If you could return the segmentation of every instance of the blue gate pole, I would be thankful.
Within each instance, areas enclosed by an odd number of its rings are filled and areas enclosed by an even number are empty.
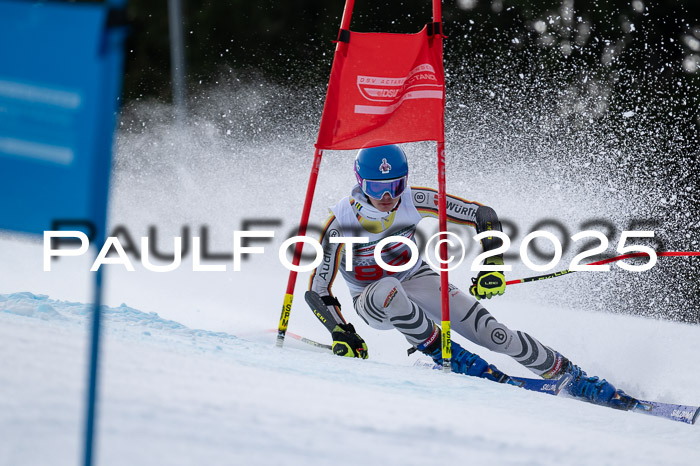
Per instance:
[[[97,391],[99,383],[99,370],[101,326],[102,314],[101,309],[104,274],[102,265],[95,272],[94,281],[92,319],[90,345],[90,356],[85,428],[84,466],[92,466],[95,448],[95,428],[97,416]],[[123,24],[116,27],[108,28],[105,32],[105,43],[103,44],[107,62],[106,71],[106,77],[115,75],[116,79],[111,79],[111,85],[105,91],[107,96],[117,96],[121,87],[121,73],[123,73],[123,54],[117,52],[116,47],[122,45],[126,30]],[[101,212],[101,228],[98,228],[95,240],[96,256],[104,244],[107,236],[106,230],[107,226],[107,199]],[[105,0],[109,7],[115,11],[125,12],[127,0]],[[109,127],[110,134],[115,131],[115,125],[114,116],[111,116]]]
[[[99,352],[100,346],[102,289],[103,275],[102,266],[95,273],[91,333],[91,340],[87,402],[87,408],[85,438],[84,463],[85,466],[91,466],[93,457],[95,421],[96,415],[96,400],[98,381]]]

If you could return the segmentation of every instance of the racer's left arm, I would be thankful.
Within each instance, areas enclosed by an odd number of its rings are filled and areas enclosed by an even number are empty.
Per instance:
[[[473,226],[478,233],[486,231],[502,231],[502,226],[494,209],[479,203],[467,200],[447,194],[447,222]],[[502,295],[505,291],[505,278],[502,271],[480,271],[476,278],[472,278],[473,283],[469,292],[478,299],[486,297],[490,299],[493,295]],[[432,188],[418,187],[411,187],[414,204],[422,217],[429,217],[438,218],[438,192]],[[499,248],[502,244],[502,239],[492,236],[480,240],[484,252]],[[489,257],[484,261],[484,265],[496,265],[501,267],[504,263],[502,254]]]

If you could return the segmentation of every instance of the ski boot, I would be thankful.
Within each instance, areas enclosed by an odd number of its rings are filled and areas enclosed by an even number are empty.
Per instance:
[[[453,372],[483,378],[500,383],[509,383],[517,385],[510,377],[499,370],[493,365],[489,364],[475,353],[472,353],[463,348],[456,342],[452,341],[451,344],[452,351],[451,366]],[[415,348],[419,351],[433,359],[435,364],[442,367],[443,363],[441,344],[441,332],[439,327],[435,326],[436,329],[427,341]]]
[[[572,378],[563,389],[572,396],[583,399],[592,403],[602,405],[621,410],[631,410],[637,405],[638,401],[621,390],[616,389],[612,384],[596,376],[590,377],[579,367],[557,352],[557,360],[553,369],[541,376],[546,379],[558,379],[567,374]]]

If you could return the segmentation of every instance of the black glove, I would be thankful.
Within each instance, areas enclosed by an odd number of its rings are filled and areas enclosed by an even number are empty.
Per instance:
[[[476,278],[472,278],[473,283],[469,290],[472,295],[479,299],[486,298],[490,299],[492,296],[505,294],[506,282],[504,274],[499,271],[480,271]],[[484,263],[486,265],[503,265],[503,259],[498,256],[493,256],[486,259]]]
[[[333,343],[332,348],[333,353],[340,356],[368,359],[368,353],[367,346],[363,339],[356,333],[352,324],[348,323],[349,324],[339,324],[334,327],[332,334]]]

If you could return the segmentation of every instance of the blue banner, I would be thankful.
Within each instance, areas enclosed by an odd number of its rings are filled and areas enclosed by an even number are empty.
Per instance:
[[[97,238],[104,237],[114,127],[122,78],[124,28],[110,28],[109,3],[73,3],[13,1],[0,0],[0,179],[0,229],[42,234],[44,230],[52,230],[55,221],[76,220],[90,223],[96,228]]]

